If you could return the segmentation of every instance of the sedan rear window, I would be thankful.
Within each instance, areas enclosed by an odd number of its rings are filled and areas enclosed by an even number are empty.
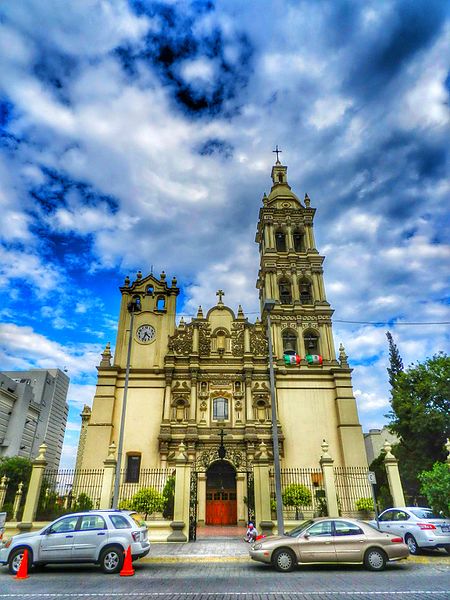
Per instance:
[[[132,527],[131,525],[125,517],[121,515],[110,515],[109,517],[111,521],[116,529],[127,529]]]
[[[432,510],[428,509],[410,509],[410,512],[415,516],[420,519],[440,519],[445,518],[432,512]]]

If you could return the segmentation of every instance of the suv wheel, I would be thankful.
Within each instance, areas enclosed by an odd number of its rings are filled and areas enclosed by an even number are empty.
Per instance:
[[[111,574],[119,572],[122,568],[124,560],[124,550],[119,546],[111,546],[106,548],[101,552],[99,560],[100,565],[104,573]]]
[[[419,547],[416,540],[411,534],[407,534],[405,538],[405,541],[408,546],[411,555],[418,555],[419,553]]]
[[[364,564],[367,569],[374,571],[381,571],[385,569],[386,563],[386,555],[383,550],[376,548],[370,548],[366,553],[364,557]]]
[[[24,555],[25,548],[20,547],[13,550],[10,555],[8,562],[8,569],[10,574],[16,575],[19,569],[22,560]],[[32,552],[28,548],[28,569],[32,564]]]

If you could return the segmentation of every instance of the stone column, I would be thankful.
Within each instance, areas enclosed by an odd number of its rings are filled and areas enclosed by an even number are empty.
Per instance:
[[[250,375],[246,375],[245,382],[245,394],[246,414],[246,418],[247,424],[254,419],[252,403],[252,396],[251,387],[252,381]]]
[[[45,457],[47,446],[44,442],[39,448],[39,453],[36,459],[32,463],[32,470],[28,489],[22,518],[22,522],[18,524],[18,529],[23,530],[30,530],[36,515],[41,488],[43,476],[47,463]]]
[[[197,323],[194,323],[193,330],[193,350],[192,350],[194,354],[198,354],[199,350],[199,328]]]
[[[292,227],[291,225],[287,225],[286,230],[287,251],[293,251],[294,249]]]
[[[0,481],[0,511],[2,508],[5,500],[8,484],[9,479],[4,475],[3,475]]]
[[[236,473],[236,487],[237,509],[237,522],[239,526],[245,526],[247,520],[246,511],[246,507],[244,501],[244,497],[245,481],[246,477],[244,473]]]
[[[274,524],[271,518],[270,493],[270,485],[269,466],[270,462],[266,444],[262,441],[259,446],[259,452],[254,460],[254,484],[255,506],[255,515],[256,527],[259,533],[272,534]]]
[[[117,463],[115,456],[116,447],[114,441],[109,446],[107,458],[104,461],[104,471],[101,491],[100,504],[99,509],[109,509],[112,505],[113,487],[114,485],[115,471]]]
[[[296,301],[298,302],[300,298],[300,295],[298,281],[298,277],[296,272],[294,268],[291,272],[292,290],[293,305]]]
[[[391,494],[394,506],[405,506],[405,501],[398,466],[398,461],[391,452],[392,447],[386,439],[384,444],[385,456],[384,462],[388,480],[390,492]]]
[[[175,459],[176,468],[175,483],[174,512],[174,520],[170,525],[173,531],[167,538],[167,542],[188,542],[189,524],[190,483],[190,468],[187,461],[186,448],[182,441],[178,448],[178,453]]]
[[[170,421],[171,389],[171,377],[166,376],[164,397],[163,416],[163,421],[167,422]]]
[[[327,504],[328,517],[339,517],[339,512],[337,498],[333,465],[334,461],[328,452],[329,444],[324,440],[321,446],[322,448],[322,455],[320,460],[320,464],[322,469],[324,486]]]
[[[193,371],[191,382],[190,398],[189,415],[189,422],[196,422],[197,406],[197,373]]]
[[[206,473],[200,472],[202,473],[198,473],[198,483],[197,494],[198,504],[197,517],[197,521],[199,525],[204,525],[206,518]]]
[[[17,518],[20,507],[23,491],[23,482],[20,482],[18,486],[17,493],[16,491],[13,507],[13,516],[12,520],[17,522]]]

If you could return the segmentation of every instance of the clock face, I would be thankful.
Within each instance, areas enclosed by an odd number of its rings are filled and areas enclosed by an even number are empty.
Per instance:
[[[137,328],[136,336],[139,341],[143,343],[150,343],[155,339],[156,333],[155,329],[151,325],[145,324]]]

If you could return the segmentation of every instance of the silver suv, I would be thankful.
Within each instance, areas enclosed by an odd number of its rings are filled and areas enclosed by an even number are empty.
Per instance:
[[[24,553],[24,549],[28,549],[29,565],[43,565],[53,563],[98,563],[106,574],[116,573],[121,570],[124,559],[124,552],[130,547],[133,560],[146,556],[150,549],[147,529],[144,523],[138,518],[137,514],[130,511],[114,510],[95,510],[65,515],[39,531],[16,535],[0,544],[0,564],[7,565],[11,574],[16,574]]]

